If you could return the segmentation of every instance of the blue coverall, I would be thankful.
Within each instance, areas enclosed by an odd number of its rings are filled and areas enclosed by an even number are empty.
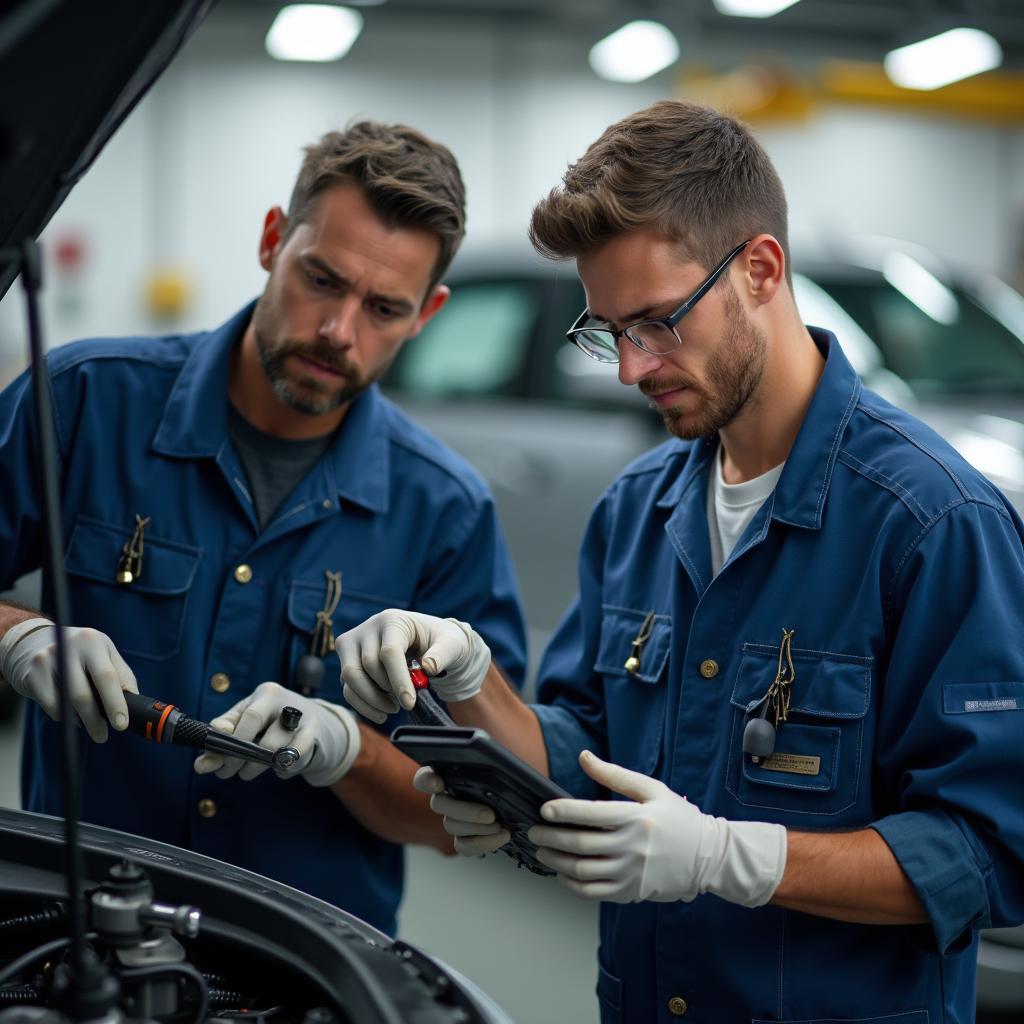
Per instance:
[[[579,596],[561,624],[540,666],[539,714],[555,780],[580,797],[604,797],[576,764],[581,748],[661,780],[709,814],[827,832],[873,827],[887,843],[925,906],[929,924],[915,927],[852,924],[773,907],[745,909],[708,895],[691,903],[603,904],[598,990],[603,1024],[684,1020],[693,1024],[776,1021],[932,1024],[973,1021],[978,928],[1024,920],[1024,526],[1002,495],[929,428],[863,388],[832,334],[811,332],[828,361],[775,491],[753,520],[718,576],[712,578],[706,517],[708,472],[718,441],[670,441],[629,466],[609,488],[592,515],[581,549]],[[775,766],[756,765],[741,750],[746,708],[775,678],[782,629],[794,630],[795,677],[789,720],[778,730]],[[648,612],[657,614],[634,675],[623,667]]]
[[[342,595],[333,617],[335,635],[390,606],[471,621],[512,681],[521,683],[525,660],[524,627],[510,560],[486,486],[469,466],[408,419],[372,386],[354,402],[334,443],[261,532],[240,464],[226,434],[229,357],[251,317],[251,305],[214,332],[154,339],[91,340],[59,347],[48,358],[61,461],[65,551],[74,625],[95,627],[108,635],[136,674],[141,692],[178,705],[187,714],[207,721],[224,712],[266,679],[288,684],[298,658],[309,651],[317,616],[327,597],[326,571],[341,571]],[[329,790],[315,789],[300,779],[282,782],[269,772],[249,783],[193,773],[194,752],[112,732],[106,745],[82,742],[83,819],[183,846],[270,876],[338,905],[391,933],[402,889],[402,850],[363,828]],[[0,589],[41,563],[42,526],[29,380],[23,375],[0,394]],[[23,804],[29,810],[60,814],[58,728],[32,704],[24,727]],[[127,586],[114,582],[119,556],[133,532],[136,513],[147,517],[141,578]],[[338,658],[330,651],[320,697],[341,701]]]

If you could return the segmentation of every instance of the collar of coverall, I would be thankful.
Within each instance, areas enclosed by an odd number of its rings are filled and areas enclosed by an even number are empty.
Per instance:
[[[813,398],[789,456],[773,497],[772,518],[789,524],[810,529],[820,529],[824,505],[845,430],[862,391],[861,382],[842,350],[834,334],[819,328],[808,327],[811,337],[827,360]],[[696,476],[702,476],[712,455],[719,445],[717,437],[695,441],[683,471],[658,502],[658,507],[675,508]],[[707,493],[701,489],[701,502]]]
[[[210,332],[195,345],[184,363],[168,398],[152,447],[159,454],[177,458],[216,458],[227,442],[227,396],[230,354],[248,325],[255,303],[251,303],[221,326]],[[344,499],[376,513],[386,513],[389,506],[390,452],[391,425],[388,421],[386,403],[374,384],[354,401],[335,440],[322,461],[330,489]]]

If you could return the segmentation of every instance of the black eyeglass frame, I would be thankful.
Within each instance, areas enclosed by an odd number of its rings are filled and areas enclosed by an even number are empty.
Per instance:
[[[566,338],[580,349],[587,356],[598,361],[611,363],[620,361],[616,352],[615,358],[602,359],[598,354],[585,347],[576,336],[588,331],[600,331],[610,335],[616,343],[620,337],[625,337],[639,349],[653,355],[664,355],[668,352],[656,352],[646,347],[641,341],[630,334],[633,329],[649,324],[656,324],[666,327],[676,337],[676,348],[683,343],[675,329],[681,320],[714,285],[736,256],[750,243],[751,239],[747,239],[738,245],[718,264],[698,287],[675,311],[665,317],[640,320],[621,329],[614,329],[610,327],[583,327],[584,323],[590,318],[589,308],[585,308],[573,325],[566,333]]]

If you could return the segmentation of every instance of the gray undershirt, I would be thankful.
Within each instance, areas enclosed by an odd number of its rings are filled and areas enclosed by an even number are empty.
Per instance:
[[[320,437],[298,440],[281,438],[261,431],[246,420],[229,401],[227,428],[229,438],[241,462],[250,490],[260,528],[264,529],[273,518],[285,500],[321,457],[334,440],[335,431]]]

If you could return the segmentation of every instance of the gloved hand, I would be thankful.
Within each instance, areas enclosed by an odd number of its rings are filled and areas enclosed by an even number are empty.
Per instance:
[[[776,824],[727,820],[707,815],[659,781],[599,759],[585,750],[579,760],[586,773],[610,790],[629,798],[630,802],[559,799],[546,802],[540,812],[547,821],[583,826],[582,830],[543,825],[531,827],[528,837],[540,847],[537,859],[557,872],[560,882],[582,897],[617,902],[692,900],[706,891],[748,908],[767,904],[781,881],[786,862],[787,838],[785,827]]]
[[[138,692],[138,685],[132,671],[105,634],[90,628],[68,627],[64,631],[69,690],[71,702],[92,740],[102,744],[108,737],[107,718],[117,731],[125,729],[128,723],[128,710],[122,691]],[[0,674],[16,692],[37,703],[52,720],[59,719],[59,701],[56,683],[56,627],[49,619],[33,618],[16,624],[8,629],[0,641]]]
[[[358,626],[338,636],[334,644],[340,660],[345,699],[359,712],[374,722],[382,723],[401,706],[411,710],[416,699],[407,664],[407,654],[418,658],[437,695],[447,702],[467,700],[480,690],[491,659],[489,648],[469,625],[454,619],[443,619],[420,613],[390,609],[374,615]]]
[[[358,722],[352,713],[339,705],[320,699],[309,699],[274,682],[263,682],[249,695],[209,724],[216,730],[252,742],[272,751],[287,745],[298,749],[300,757],[293,767],[277,774],[287,779],[300,774],[312,785],[318,787],[329,786],[345,775],[357,758],[361,745]],[[194,770],[200,774],[215,772],[219,778],[226,779],[236,775],[246,781],[254,779],[267,770],[267,766],[211,752],[203,752],[194,763]],[[288,705],[303,711],[297,730],[287,731],[279,722],[280,710]]]
[[[430,767],[424,766],[417,771],[413,780],[414,787],[422,792],[432,794],[430,802],[431,809],[443,816],[443,824],[446,831],[455,837],[456,852],[466,856],[478,856],[496,851],[511,840],[509,831],[497,823],[494,811],[488,805],[456,799],[444,793],[445,784],[441,776]]]

